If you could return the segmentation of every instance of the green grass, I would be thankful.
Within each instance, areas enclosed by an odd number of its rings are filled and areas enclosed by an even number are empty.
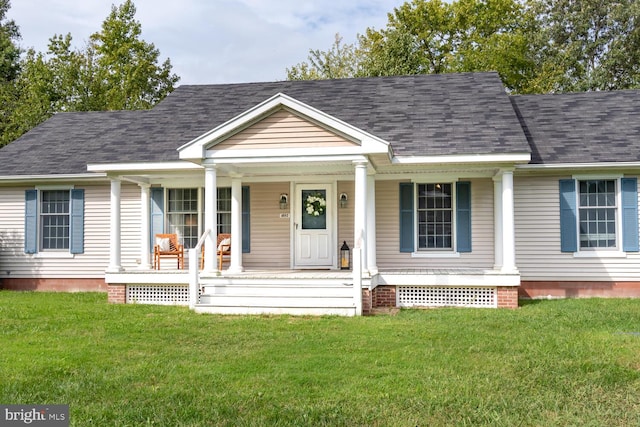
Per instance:
[[[71,425],[124,426],[278,425],[411,426],[455,425],[530,426],[640,426],[640,300],[568,300],[529,302],[517,310],[466,309],[404,310],[397,315],[356,318],[322,317],[231,317],[193,314],[187,308],[107,304],[105,294],[23,293],[0,291],[0,404],[70,404]]]

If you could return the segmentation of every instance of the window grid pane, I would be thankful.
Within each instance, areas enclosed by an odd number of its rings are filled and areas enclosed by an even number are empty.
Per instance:
[[[452,184],[439,184],[418,184],[418,208],[417,212],[418,220],[418,248],[423,249],[452,249],[452,220],[453,216],[452,205]]]
[[[189,189],[168,189],[168,210],[169,226],[172,233],[178,234],[178,239],[184,245],[185,249],[193,248],[197,245],[198,237],[198,190],[194,188]]]
[[[217,189],[217,230],[218,234],[223,233],[231,233],[231,187],[223,187]]]
[[[588,180],[580,182],[579,211],[580,248],[616,248],[616,219],[617,215],[616,200],[616,191],[615,180]]]
[[[41,191],[40,217],[41,229],[41,246],[43,250],[51,249],[56,250],[60,250],[69,249],[69,224],[70,192],[66,190],[52,190],[50,191]]]

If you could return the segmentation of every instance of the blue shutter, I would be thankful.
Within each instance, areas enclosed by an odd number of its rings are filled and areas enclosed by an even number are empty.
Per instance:
[[[578,251],[577,224],[576,187],[575,180],[571,179],[559,180],[560,204],[560,224],[561,252],[574,252]]]
[[[471,182],[456,182],[456,240],[457,244],[456,246],[457,252],[472,252],[472,237],[471,214]]]
[[[164,189],[160,187],[152,187],[150,194],[151,203],[150,210],[150,224],[151,228],[150,233],[150,245],[149,250],[153,251],[155,235],[164,233]]]
[[[637,182],[637,178],[621,178],[622,205],[622,228],[623,234],[622,238],[623,244],[623,250],[627,252],[639,252],[638,215],[638,205]]]
[[[37,190],[25,190],[25,225],[24,248],[24,253],[31,254],[37,253],[38,242],[37,223]]]
[[[248,186],[243,186],[242,189],[242,253],[250,253],[250,191]]]
[[[70,253],[75,254],[80,254],[84,253],[84,189],[71,189],[71,196],[70,219]]]
[[[400,227],[400,252],[414,252],[414,183],[401,182],[399,190],[400,208],[400,217],[399,221]]]

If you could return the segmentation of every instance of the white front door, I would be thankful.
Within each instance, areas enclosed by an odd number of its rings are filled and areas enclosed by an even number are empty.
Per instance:
[[[334,253],[333,234],[333,198],[331,184],[300,184],[296,186],[295,233],[295,267],[302,267],[329,268],[333,266]]]

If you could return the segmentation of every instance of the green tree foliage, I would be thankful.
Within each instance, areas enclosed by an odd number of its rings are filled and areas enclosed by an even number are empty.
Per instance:
[[[354,44],[342,44],[343,38],[336,33],[334,43],[328,51],[314,50],[309,51],[308,62],[303,62],[286,69],[288,80],[302,80],[333,79],[351,77],[358,74],[358,63],[357,52]]]
[[[0,0],[0,83],[12,81],[16,77],[19,70],[19,63],[20,49],[16,43],[20,38],[19,28],[13,20],[7,20],[6,15],[10,7],[10,0]]]
[[[640,87],[640,0],[601,1],[597,0],[538,0],[532,3],[532,7],[538,19],[541,30],[533,40],[538,56],[537,60],[542,71],[535,82],[535,90],[541,92],[558,92],[636,88]]]
[[[150,108],[171,92],[179,78],[171,72],[172,66],[168,58],[160,65],[158,49],[141,39],[141,24],[135,20],[135,6],[131,0],[127,0],[121,5],[112,7],[111,12],[102,25],[101,31],[92,34],[88,43],[83,49],[73,49],[71,35],[55,35],[50,39],[47,54],[38,53],[30,49],[21,61],[21,71],[12,82],[9,96],[2,96],[7,100],[0,138],[0,146],[8,143],[57,112],[74,111],[93,111]]]
[[[640,0],[603,1],[599,0],[455,0],[451,2],[440,0],[410,0],[389,13],[386,27],[380,30],[369,28],[347,52],[343,59],[347,65],[340,68],[346,72],[339,77],[373,76],[478,71],[497,71],[508,89],[515,93],[540,93],[633,88],[640,87]],[[332,74],[324,71],[325,63],[319,60],[331,58],[330,64],[339,64],[341,51],[334,46],[330,51],[312,51],[308,61],[297,65],[294,69],[304,71],[288,78],[333,78]]]

